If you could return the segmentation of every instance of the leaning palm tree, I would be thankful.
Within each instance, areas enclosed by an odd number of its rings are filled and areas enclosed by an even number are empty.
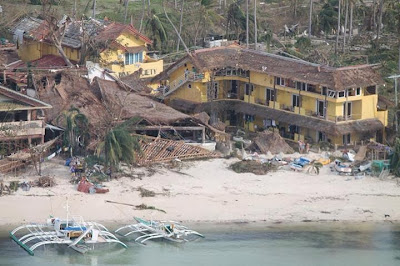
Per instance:
[[[136,160],[136,154],[141,152],[141,148],[137,137],[131,135],[129,131],[129,126],[133,121],[128,121],[120,125],[109,130],[105,136],[103,141],[98,145],[96,152],[98,156],[104,155],[105,161],[105,166],[110,169],[111,174],[114,170],[118,170],[119,162],[124,162],[128,164],[133,164]]]
[[[63,137],[63,145],[70,147],[70,154],[72,158],[73,152],[79,143],[84,142],[84,139],[87,134],[88,120],[86,116],[80,112],[79,108],[71,107],[70,109],[62,112],[56,119],[56,124],[63,124],[65,129]],[[61,123],[60,118],[62,121]]]
[[[146,23],[145,24],[145,29],[147,33],[147,34],[153,41],[153,45],[155,49],[161,49],[163,45],[167,41],[168,37],[164,23],[160,20],[160,16],[156,15],[156,11],[154,10],[155,9],[151,10],[150,15]]]

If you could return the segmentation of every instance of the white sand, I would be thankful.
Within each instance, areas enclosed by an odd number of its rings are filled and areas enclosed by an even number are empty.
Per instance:
[[[106,194],[86,194],[76,191],[76,187],[68,182],[70,177],[69,169],[63,165],[63,161],[55,159],[44,164],[43,174],[57,177],[57,186],[50,188],[32,188],[27,192],[20,190],[13,195],[0,197],[0,226],[30,222],[43,222],[51,215],[61,217],[66,216],[65,203],[68,196],[71,215],[80,215],[86,220],[123,223],[130,221],[133,216],[157,219],[166,219],[196,222],[236,222],[240,221],[273,222],[297,222],[306,220],[319,221],[367,221],[400,220],[400,188],[394,180],[380,180],[369,176],[356,181],[353,177],[341,176],[331,173],[328,166],[324,166],[320,175],[315,176],[283,170],[260,176],[252,174],[237,174],[227,168],[235,159],[216,159],[207,161],[185,162],[180,172],[168,170],[160,167],[156,168],[157,172],[151,176],[144,176],[142,180],[125,178],[104,183],[111,191]],[[136,210],[130,206],[108,203],[104,200],[114,201],[136,205],[144,204],[165,210],[166,214],[156,210]],[[3,181],[18,180],[35,180],[33,167],[21,177],[5,177]],[[158,193],[155,197],[142,198],[137,190],[140,186]],[[135,169],[137,173],[146,169]],[[385,219],[385,214],[391,215]]]

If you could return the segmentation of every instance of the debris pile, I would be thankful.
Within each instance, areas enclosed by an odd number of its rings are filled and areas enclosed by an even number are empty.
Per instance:
[[[10,195],[11,194],[11,190],[9,186],[5,185],[4,184],[2,180],[0,183],[0,196],[6,195]]]
[[[89,182],[86,178],[87,177],[82,177],[81,181],[79,182],[77,190],[84,193],[88,193],[92,194],[97,193],[105,193],[109,192],[109,189],[102,188],[100,185]]]
[[[294,151],[285,141],[279,134],[278,132],[266,131],[264,131],[260,133],[259,132],[256,138],[254,138],[253,143],[250,148],[264,154],[268,153],[268,151],[273,154],[284,153],[293,153]]]
[[[40,187],[52,187],[56,185],[56,184],[53,177],[45,176],[41,176],[35,183],[37,184],[34,184]]]
[[[256,175],[264,175],[269,172],[272,171],[276,170],[276,166],[268,162],[264,162],[252,160],[243,160],[245,161],[240,161],[232,164],[230,167],[234,172],[239,173],[252,173]]]

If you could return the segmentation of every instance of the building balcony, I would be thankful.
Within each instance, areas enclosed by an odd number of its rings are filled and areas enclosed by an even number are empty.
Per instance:
[[[44,135],[45,133],[45,129],[43,120],[34,120],[30,121],[24,121],[10,122],[6,122],[0,123],[0,139],[8,139],[32,136]]]

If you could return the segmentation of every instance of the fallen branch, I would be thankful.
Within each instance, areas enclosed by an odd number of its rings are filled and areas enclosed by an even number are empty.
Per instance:
[[[147,210],[145,209],[156,210],[165,213],[167,212],[161,209],[156,208],[153,206],[149,206],[145,204],[136,205],[127,203],[117,202],[115,201],[105,200],[106,203],[111,203],[116,204],[129,206],[133,207],[137,210]]]

